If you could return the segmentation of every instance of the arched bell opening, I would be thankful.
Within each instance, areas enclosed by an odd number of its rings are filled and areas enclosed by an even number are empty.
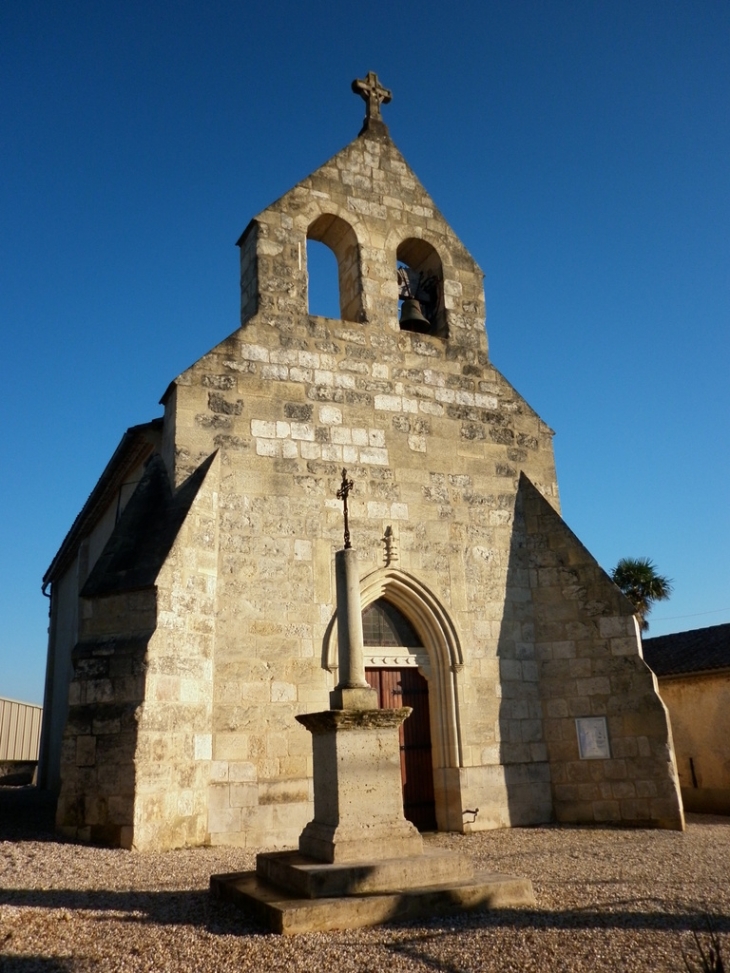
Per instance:
[[[307,231],[308,285],[308,295],[314,292],[315,283],[312,272],[315,268],[309,266],[309,241],[315,241],[325,245],[334,255],[337,266],[337,285],[339,293],[339,317],[343,320],[361,322],[365,320],[363,304],[359,246],[354,230],[344,219],[331,214],[322,214],[312,222]],[[314,313],[310,302],[309,313]]]
[[[324,243],[308,238],[306,242],[307,294],[307,314],[339,320],[341,314],[338,266],[335,254]]]
[[[442,261],[436,249],[423,239],[411,238],[401,242],[396,251],[399,300],[399,322],[401,329],[438,336],[444,339],[448,337],[448,324],[444,299],[444,282]]]

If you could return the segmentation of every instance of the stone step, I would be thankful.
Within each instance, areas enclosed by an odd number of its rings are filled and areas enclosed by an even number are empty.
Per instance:
[[[410,919],[425,916],[446,915],[469,911],[535,906],[535,900],[531,882],[525,878],[494,873],[477,873],[470,880],[455,884],[406,888],[386,894],[367,894],[325,898],[301,898],[266,883],[253,872],[212,875],[210,882],[212,895],[232,902],[253,913],[274,932],[285,935],[318,931],[326,931],[373,926],[386,922]]]
[[[433,850],[419,855],[375,861],[371,860],[343,863],[325,863],[291,851],[261,854],[257,856],[256,875],[265,882],[306,898],[316,898],[357,894],[389,893],[411,887],[421,887],[457,883],[471,879],[473,873],[472,862],[451,851]]]

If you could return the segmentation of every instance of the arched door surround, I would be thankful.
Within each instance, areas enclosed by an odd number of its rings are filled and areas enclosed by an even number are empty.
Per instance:
[[[416,631],[423,646],[417,668],[429,683],[430,712],[437,819],[442,829],[461,830],[461,821],[451,821],[448,787],[454,776],[446,772],[463,766],[459,711],[459,674],[463,667],[463,655],[457,631],[447,612],[433,593],[413,576],[392,567],[379,568],[362,579],[360,588],[362,609],[381,598],[395,606],[406,618]],[[326,668],[336,676],[338,666],[336,617],[334,617],[325,637],[323,662]]]

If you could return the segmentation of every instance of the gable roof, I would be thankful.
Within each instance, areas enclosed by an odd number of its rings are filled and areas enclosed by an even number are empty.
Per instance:
[[[161,437],[163,421],[162,417],[128,428],[81,510],[74,521],[43,578],[43,588],[60,577],[75,557],[80,543],[91,531],[103,513],[113,501],[125,476],[153,453]]]
[[[715,626],[651,638],[643,640],[644,659],[657,676],[692,674],[730,668],[730,623]]]
[[[458,261],[462,270],[468,268],[477,275],[481,292],[484,273],[439,209],[433,198],[389,135],[375,137],[367,130],[357,136],[316,169],[285,192],[250,221],[237,242],[240,247],[254,226],[271,213],[287,212],[295,221],[303,217],[309,225],[317,215],[326,214],[334,215],[341,206],[340,215],[353,224],[375,221],[381,230],[387,221],[390,225],[388,229],[397,236],[404,238],[412,236],[412,229],[403,217],[409,209],[417,212],[418,228],[424,240],[430,239],[429,226],[437,224],[436,237],[443,236],[449,247],[440,256]],[[401,219],[393,220],[393,209],[386,217],[385,210],[390,209],[384,201],[391,194],[396,198],[405,192],[408,202],[406,206],[396,208],[395,213]],[[372,142],[377,144],[371,167],[379,171],[380,179],[362,175],[364,165],[363,154],[373,150]],[[358,175],[360,179],[342,180],[341,172]]]
[[[164,462],[157,453],[149,460],[143,476],[99,558],[93,568],[81,592],[81,596],[86,598],[148,587],[154,584],[160,569],[172,546],[213,460],[213,454],[173,493]]]

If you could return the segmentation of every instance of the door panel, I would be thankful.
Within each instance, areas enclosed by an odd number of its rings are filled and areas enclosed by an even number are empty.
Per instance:
[[[380,708],[398,708],[409,705],[413,711],[399,729],[403,792],[404,816],[422,831],[436,829],[428,692],[428,683],[415,668],[397,669],[366,669],[367,682],[378,692],[378,700]]]

